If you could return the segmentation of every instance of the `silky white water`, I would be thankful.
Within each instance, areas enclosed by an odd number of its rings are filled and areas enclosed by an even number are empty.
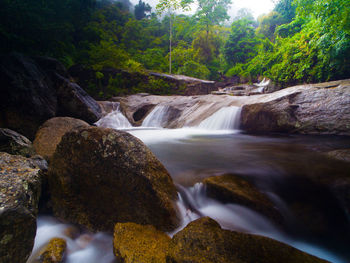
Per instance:
[[[109,113],[94,124],[98,125],[97,126],[109,128],[118,129],[122,129],[131,128],[132,126],[126,117],[123,115],[118,106],[118,108]]]
[[[169,106],[165,105],[157,105],[146,117],[143,121],[141,126],[146,127],[156,127],[158,128],[165,127],[168,119],[168,114]]]
[[[230,130],[239,129],[241,107],[232,106],[230,107],[226,107],[222,108],[206,119],[201,122],[198,126],[199,129],[212,130]]]

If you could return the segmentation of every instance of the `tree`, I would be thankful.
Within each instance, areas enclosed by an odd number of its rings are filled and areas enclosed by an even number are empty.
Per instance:
[[[257,53],[257,47],[260,41],[255,35],[254,21],[245,18],[238,20],[234,21],[231,26],[231,33],[225,45],[225,51],[224,49],[225,58],[229,65],[233,65],[239,63],[246,63],[250,59],[254,57]]]
[[[147,4],[141,0],[139,0],[139,2],[136,6],[135,4],[134,13],[135,17],[137,20],[141,20],[141,19],[149,17],[151,12],[151,6],[148,4]]]
[[[172,30],[173,16],[173,12],[179,9],[181,9],[185,11],[189,10],[189,5],[191,0],[160,0],[156,7],[158,13],[161,14],[165,12],[166,10],[169,14],[170,19],[169,22],[169,74],[173,73],[172,72],[172,58],[171,54],[172,50]]]
[[[275,11],[279,13],[284,19],[284,23],[288,23],[292,21],[296,14],[296,7],[293,3],[293,0],[279,0],[276,4],[274,10]]]
[[[218,25],[224,21],[229,19],[229,17],[227,13],[228,8],[231,3],[231,0],[197,0],[198,2],[198,7],[197,11],[195,15],[199,20],[200,24],[204,25],[205,27],[206,33],[208,37],[209,33],[210,26],[214,25]]]
[[[280,25],[284,24],[285,20],[278,12],[274,11],[273,11],[265,15],[263,15],[258,18],[259,23],[259,27],[257,28],[257,32],[258,34],[262,34],[266,37],[269,38],[270,41],[274,41],[274,37],[276,28]]]

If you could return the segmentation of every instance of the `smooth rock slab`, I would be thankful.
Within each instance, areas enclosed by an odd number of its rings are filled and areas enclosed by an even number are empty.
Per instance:
[[[162,164],[141,141],[128,133],[111,129],[96,127],[87,127],[74,130],[65,134],[56,149],[49,170],[49,183],[52,199],[54,214],[71,222],[81,224],[93,230],[102,230],[112,232],[116,222],[132,222],[153,225],[161,230],[168,231],[175,229],[179,222],[176,207],[174,202],[177,198],[177,192],[170,176]]]
[[[34,243],[36,231],[36,218],[38,209],[39,195],[40,197],[42,176],[39,172],[40,170],[33,160],[18,155],[16,156],[1,152],[0,155],[0,262],[3,263],[25,263],[30,254]]]

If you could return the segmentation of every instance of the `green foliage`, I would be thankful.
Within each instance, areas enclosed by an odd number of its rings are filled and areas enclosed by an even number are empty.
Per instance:
[[[279,0],[276,5],[274,9],[274,11],[278,12],[285,20],[285,23],[288,23],[292,21],[296,14],[296,7],[293,3],[293,0]]]
[[[185,62],[183,67],[180,67],[178,71],[179,74],[190,76],[202,79],[208,79],[210,74],[210,72],[206,66],[190,60],[190,61]]]
[[[231,26],[231,33],[226,43],[224,52],[226,60],[229,64],[229,65],[233,65],[239,63],[246,63],[250,59],[254,57],[257,53],[257,47],[260,42],[259,38],[255,36],[255,28],[253,27],[254,21],[245,18],[238,20],[234,21]]]
[[[260,16],[258,20],[259,22],[259,26],[256,31],[257,34],[261,34],[268,38],[272,41],[274,40],[275,30],[277,26],[284,24],[285,20],[278,12],[272,11],[266,15]]]

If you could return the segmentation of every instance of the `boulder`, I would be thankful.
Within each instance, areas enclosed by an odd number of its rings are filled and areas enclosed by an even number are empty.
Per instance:
[[[5,263],[21,262],[25,263],[27,259],[30,255],[34,244],[34,240],[36,232],[36,218],[38,210],[38,205],[41,188],[41,184],[42,176],[39,168],[34,160],[17,155],[12,155],[5,153],[0,153],[0,245],[0,262]]]
[[[54,214],[71,222],[81,224],[93,230],[103,230],[112,232],[115,222],[133,222],[141,224],[151,224],[161,230],[169,231],[175,228],[179,223],[176,207],[174,202],[177,198],[177,192],[170,176],[164,167],[141,141],[128,133],[107,128],[93,127],[83,127],[66,133],[57,147],[50,164],[49,171],[49,185],[52,199]]]
[[[51,118],[57,116],[66,116],[79,118],[91,123],[97,121],[101,116],[101,111],[97,103],[89,96],[77,85],[69,81],[67,73],[61,63],[53,59],[41,57],[34,57],[30,58],[19,54],[13,54],[0,56],[0,79],[1,83],[0,90],[1,95],[0,100],[0,127],[4,127],[12,129],[24,135],[32,140],[38,128],[42,123]]]
[[[39,257],[38,262],[43,263],[62,263],[63,261],[67,246],[65,239],[59,238],[54,238],[49,241],[49,242],[46,248],[42,252]]]
[[[241,118],[242,129],[249,132],[284,132],[310,134],[327,134],[350,135],[350,107],[348,107],[350,100],[350,80],[343,80],[324,83],[292,87],[266,95],[265,97],[261,97],[260,102],[244,105],[242,109]]]
[[[241,177],[237,176],[233,174],[224,174],[226,175],[214,176],[207,178],[203,181],[206,187],[206,191],[208,196],[215,199],[225,203],[236,203],[241,205],[246,206],[262,214],[273,221],[278,223],[282,223],[282,217],[272,202],[251,183],[247,180]]]
[[[22,135],[16,132],[9,129],[6,129],[0,128],[0,151],[2,152],[6,152],[15,155],[21,155],[25,157],[31,157],[29,156],[35,155],[35,151],[31,142],[31,141]]]
[[[337,149],[339,150],[335,150],[328,152],[327,153],[328,156],[335,159],[347,162],[350,162],[350,149]]]
[[[187,262],[196,263],[207,263],[211,262],[230,263],[240,263],[257,262],[262,263],[266,262],[271,263],[278,263],[282,262],[287,263],[304,262],[302,263],[321,262],[327,262],[282,243],[266,237],[236,232],[235,231],[223,230],[217,222],[207,217],[204,217],[190,223],[181,231],[176,234],[172,239],[170,243],[167,258],[167,263],[183,263]]]
[[[149,263],[154,262],[161,263],[165,263],[166,255],[170,241],[170,237],[164,233],[158,230],[154,227],[150,225],[146,225],[146,226],[133,223],[117,223],[114,230],[114,253],[118,261],[118,262],[133,263]]]
[[[49,161],[55,151],[58,144],[60,142],[63,135],[74,128],[83,127],[87,127],[90,125],[84,121],[77,119],[69,117],[56,117],[46,121],[39,129],[36,134],[33,144],[35,151]]]

